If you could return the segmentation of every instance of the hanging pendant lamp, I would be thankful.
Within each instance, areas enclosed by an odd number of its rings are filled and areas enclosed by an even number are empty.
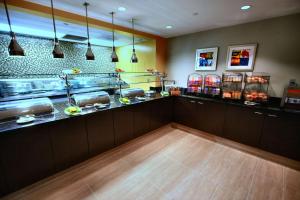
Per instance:
[[[114,22],[114,12],[109,13],[112,15],[112,29],[113,27],[112,34],[113,42],[112,51],[111,58],[112,62],[119,62],[118,56],[117,56],[115,47],[114,43],[115,41],[115,37]]]
[[[135,51],[135,42],[134,27],[134,19],[130,20],[132,21],[132,25],[133,35],[133,39],[132,37],[133,41],[133,51],[131,59],[132,64],[133,63],[138,63],[138,59]]]
[[[95,60],[95,57],[92,51],[91,45],[90,42],[89,30],[88,17],[88,12],[87,8],[89,5],[88,1],[87,3],[86,1],[83,5],[85,6],[86,16],[86,24],[87,30],[88,42],[88,46],[86,54],[86,60]]]
[[[9,55],[12,56],[25,56],[24,50],[23,50],[19,44],[16,39],[15,33],[12,31],[10,19],[7,6],[6,0],[4,0],[5,9],[7,17],[8,23],[10,29],[10,33],[11,39],[10,43],[8,47]]]
[[[64,54],[61,49],[60,47],[58,37],[57,39],[56,28],[55,20],[54,11],[53,0],[51,0],[51,5],[52,17],[54,32],[55,36],[54,41],[54,48],[52,52],[54,58],[64,58]]]

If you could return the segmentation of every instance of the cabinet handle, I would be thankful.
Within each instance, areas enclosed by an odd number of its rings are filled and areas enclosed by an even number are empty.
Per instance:
[[[268,114],[269,117],[277,118],[278,116],[274,114]]]
[[[191,99],[190,103],[196,103],[196,101],[192,100]]]
[[[264,114],[261,112],[254,112],[254,114],[260,115]]]
[[[203,105],[204,103],[199,101],[198,103],[197,101],[198,104]]]

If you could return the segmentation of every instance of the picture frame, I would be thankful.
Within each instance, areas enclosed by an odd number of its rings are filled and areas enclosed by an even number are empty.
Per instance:
[[[240,45],[230,46],[229,45],[227,53],[226,70],[229,71],[252,71],[254,70],[254,66],[256,54],[257,44],[248,44],[244,45]]]
[[[216,71],[217,65],[218,47],[214,47],[212,48],[206,48],[198,49],[196,50],[195,69],[197,71]]]

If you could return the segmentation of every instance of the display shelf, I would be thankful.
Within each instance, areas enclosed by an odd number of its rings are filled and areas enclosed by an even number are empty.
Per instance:
[[[188,76],[187,85],[187,89],[188,93],[200,93],[202,92],[203,80],[203,76],[197,73],[193,73]]]
[[[242,88],[243,74],[241,73],[223,73],[222,78],[222,98],[226,99],[230,99],[239,100],[242,98]]]
[[[216,96],[220,95],[221,91],[221,77],[218,75],[212,74],[208,74],[210,75],[206,75],[204,79],[204,86],[203,93],[207,95]]]
[[[270,80],[270,76],[268,74],[264,73],[253,73],[249,74],[246,74],[244,80],[245,84],[244,93],[243,95],[245,100],[247,101],[260,102],[266,102],[268,99],[268,89]]]

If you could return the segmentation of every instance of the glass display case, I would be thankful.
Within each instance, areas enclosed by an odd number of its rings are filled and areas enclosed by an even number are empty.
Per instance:
[[[253,73],[251,74],[246,74],[244,80],[245,84],[244,93],[244,98],[246,101],[259,102],[266,102],[268,99],[268,90],[270,79],[270,75],[269,75],[265,73]]]
[[[221,91],[221,77],[218,75],[210,74],[212,75],[206,75],[204,81],[204,88],[203,93],[207,95],[213,96],[217,96],[220,95]]]
[[[242,98],[242,90],[243,74],[241,73],[223,73],[222,78],[222,98],[226,99],[230,99],[239,100]]]
[[[203,80],[203,76],[197,73],[193,73],[188,76],[187,87],[187,92],[189,93],[193,93],[195,94],[200,93],[202,92]]]

